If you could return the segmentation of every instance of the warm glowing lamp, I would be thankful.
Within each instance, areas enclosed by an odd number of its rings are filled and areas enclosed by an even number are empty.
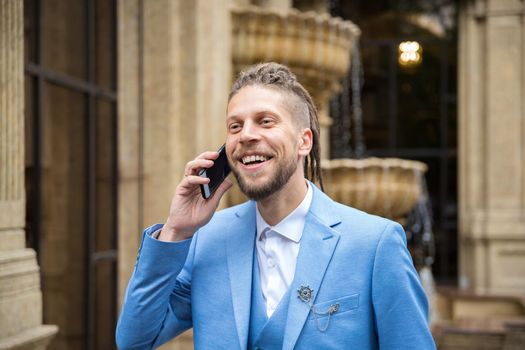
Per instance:
[[[399,55],[398,60],[399,64],[404,67],[412,67],[416,66],[420,64],[422,60],[422,46],[418,42],[414,41],[407,41],[399,43],[398,50]]]

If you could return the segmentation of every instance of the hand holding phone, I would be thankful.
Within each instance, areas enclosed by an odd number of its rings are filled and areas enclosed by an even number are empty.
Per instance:
[[[210,198],[218,187],[225,179],[229,174],[231,170],[227,159],[225,145],[223,145],[218,151],[219,155],[217,159],[215,159],[212,167],[205,169],[199,170],[199,176],[206,177],[210,179],[210,183],[200,185],[202,197],[206,199]]]
[[[201,227],[206,224],[210,220],[218,206],[220,200],[224,193],[232,186],[231,182],[225,179],[229,172],[229,167],[223,145],[218,152],[204,152],[186,164],[185,171],[185,175],[177,186],[170,207],[170,212],[159,236],[158,239],[164,241],[178,241],[189,238]]]

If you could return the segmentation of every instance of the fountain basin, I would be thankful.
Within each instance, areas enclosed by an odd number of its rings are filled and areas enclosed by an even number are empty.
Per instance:
[[[360,31],[352,22],[313,12],[301,12],[290,8],[284,12],[253,6],[238,8],[232,8],[233,33],[232,56],[235,74],[246,66],[265,61],[273,61],[285,64],[297,75],[298,79],[312,95],[316,103],[327,103],[330,96],[340,88],[339,79],[345,76],[348,70],[350,62],[350,56],[354,42],[360,35]]]
[[[422,193],[421,182],[428,166],[422,162],[395,158],[367,158],[363,159],[343,159],[321,160],[325,191],[331,198],[338,202],[364,211],[373,214],[394,219],[400,221],[413,209]],[[241,203],[247,200],[236,184],[229,192],[228,204],[233,205]]]
[[[344,204],[364,211],[373,214],[398,220],[407,215],[414,207],[422,191],[421,181],[424,174],[427,170],[427,165],[422,162],[395,158],[366,158],[364,159],[339,159],[325,160],[321,162],[326,193],[333,199]]]

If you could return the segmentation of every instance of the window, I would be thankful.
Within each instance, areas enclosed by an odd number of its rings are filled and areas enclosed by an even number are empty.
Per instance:
[[[55,349],[115,349],[113,334],[117,312],[117,215],[117,182],[116,1],[98,0],[71,1],[55,0],[46,1],[26,0],[24,4],[25,61],[27,228],[27,242],[37,253],[41,271],[45,323],[56,324],[60,327],[59,333],[49,347]]]

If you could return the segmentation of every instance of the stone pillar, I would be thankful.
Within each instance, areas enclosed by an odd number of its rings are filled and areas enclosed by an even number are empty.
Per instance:
[[[183,176],[185,164],[203,151],[216,149],[223,144],[226,136],[225,119],[226,102],[231,80],[231,33],[228,0],[214,1],[188,1],[157,0],[143,2],[143,44],[143,133],[144,219],[145,224],[165,221],[175,187]]]
[[[459,199],[460,237],[459,241],[460,261],[460,286],[481,293],[524,293],[525,289],[525,63],[525,2],[521,0],[471,0],[461,3],[459,29],[459,97],[460,161],[459,178],[460,192]]]
[[[119,175],[118,188],[118,288],[119,301],[121,305],[126,287],[134,266],[144,224],[142,215],[141,190],[141,136],[142,114],[141,108],[142,102],[140,97],[141,89],[140,59],[139,55],[142,49],[139,30],[140,8],[138,0],[119,0],[117,5],[118,15],[118,51],[117,65],[118,89],[118,171]]]
[[[23,83],[24,79],[23,32],[23,16],[22,1],[0,0],[0,6],[0,211],[0,349],[45,349],[58,328],[52,325],[42,325],[42,296],[40,288],[39,268],[34,250],[25,247],[25,201],[24,178],[24,97]]]
[[[223,144],[226,136],[225,113],[232,73],[231,60],[231,35],[230,0],[205,1],[167,0],[120,0],[118,4],[119,12],[119,55],[118,59],[119,83],[119,194],[119,293],[122,297],[133,268],[142,229],[146,226],[165,221],[175,187],[183,176],[185,164],[202,152],[216,149]],[[193,349],[190,332],[162,347],[166,349]]]

